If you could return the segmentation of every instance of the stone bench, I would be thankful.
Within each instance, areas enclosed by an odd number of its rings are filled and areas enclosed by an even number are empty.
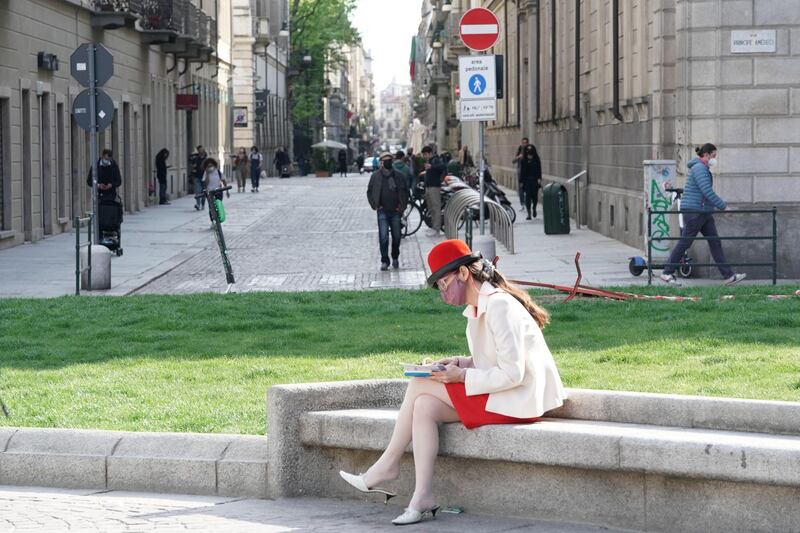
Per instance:
[[[107,490],[124,490],[265,498],[267,473],[267,438],[259,436],[177,433],[147,433],[83,430],[23,428],[0,428],[0,485],[22,485]]]
[[[445,424],[441,430],[440,459],[437,464],[435,490],[441,504],[461,506],[470,511],[580,522],[647,531],[799,531],[800,521],[800,403],[754,401],[570,389],[568,402],[536,425],[488,426],[468,431],[459,424]],[[385,447],[389,439],[405,387],[404,380],[391,380],[273,387],[270,391],[270,495],[304,495],[363,497],[338,479],[338,469],[363,472]],[[406,501],[413,490],[413,462],[405,458],[400,479],[392,484]]]

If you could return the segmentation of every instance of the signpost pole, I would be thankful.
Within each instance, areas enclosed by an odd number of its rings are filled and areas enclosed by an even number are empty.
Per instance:
[[[95,68],[95,43],[90,43],[89,47],[88,56],[89,92],[90,91],[89,105],[90,123],[90,155],[92,166],[92,202],[94,214],[94,228],[95,242],[100,242],[99,221],[98,174],[97,119],[96,103],[97,95]],[[91,247],[88,253],[91,254]]]
[[[485,200],[484,175],[485,169],[484,148],[485,150],[484,141],[484,121],[479,121],[479,156],[480,160],[479,165],[480,204],[480,234],[482,237],[485,233],[485,208],[484,204]]]

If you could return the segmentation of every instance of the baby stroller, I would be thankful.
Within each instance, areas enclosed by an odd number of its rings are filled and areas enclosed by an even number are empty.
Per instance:
[[[123,208],[119,197],[101,196],[99,200],[98,212],[98,218],[100,233],[100,240],[99,244],[106,247],[118,256],[123,256],[123,251],[121,244],[121,224],[123,220]]]

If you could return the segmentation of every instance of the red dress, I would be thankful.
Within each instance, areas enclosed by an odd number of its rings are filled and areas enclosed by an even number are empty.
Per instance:
[[[446,383],[445,386],[449,396],[460,419],[467,429],[471,429],[485,425],[494,424],[525,424],[537,422],[540,417],[522,419],[486,411],[486,405],[490,394],[484,394],[468,396],[465,390],[465,384],[463,383]]]

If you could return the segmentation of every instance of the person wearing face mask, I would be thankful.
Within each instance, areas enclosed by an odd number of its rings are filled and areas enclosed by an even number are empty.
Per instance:
[[[392,246],[391,251],[391,264],[395,269],[399,268],[399,258],[401,235],[401,218],[408,201],[407,179],[393,168],[393,157],[389,152],[383,152],[380,157],[380,168],[373,173],[370,179],[367,190],[367,198],[372,209],[377,211],[379,234],[379,243],[381,258],[381,271],[387,271],[390,263],[389,252],[389,233],[391,229]]]
[[[404,513],[392,521],[396,525],[417,523],[427,514],[435,515],[439,507],[432,492],[432,482],[439,441],[438,428],[439,423],[460,422],[468,429],[490,424],[515,424],[534,423],[545,413],[562,405],[566,395],[556,365],[541,331],[549,321],[548,313],[534,302],[527,293],[510,285],[493,264],[459,240],[446,240],[435,246],[427,256],[431,273],[427,283],[439,291],[442,298],[449,305],[466,307],[463,314],[467,319],[467,335],[471,356],[450,357],[436,361],[446,369],[432,373],[431,377],[411,378],[401,405],[391,439],[384,453],[364,474],[355,475],[340,470],[340,477],[362,492],[379,492],[390,498],[396,495],[378,486],[399,476],[401,460],[408,446],[412,442],[416,478],[414,492]]]
[[[520,182],[523,186],[524,194],[525,206],[527,210],[527,220],[531,220],[531,213],[534,219],[537,217],[537,209],[539,190],[541,183],[542,175],[541,162],[536,149],[534,145],[528,143],[525,147],[520,165]]]
[[[122,180],[120,170],[117,163],[113,159],[113,152],[109,149],[104,149],[98,163],[98,196],[99,200],[115,200],[117,196],[117,188],[122,185]],[[92,169],[90,169],[89,174],[86,181],[88,186],[92,187]]]
[[[213,190],[218,188],[227,186],[226,181],[219,170],[217,161],[212,158],[207,158],[204,164],[204,169],[203,186],[204,190]],[[214,193],[214,199],[222,201],[223,199],[223,193],[221,192]],[[211,211],[214,207],[209,205],[209,218],[211,219],[213,228],[213,217]],[[229,198],[231,193],[227,192]]]
[[[252,146],[250,156],[250,166],[251,188],[251,192],[259,192],[259,188],[262,162],[263,162],[263,157],[256,146]]]
[[[701,232],[704,237],[719,237],[713,215],[714,209],[727,210],[727,205],[713,190],[713,179],[710,169],[717,165],[717,149],[712,143],[707,143],[695,150],[697,157],[688,162],[689,171],[681,202],[681,210],[697,212],[684,214],[684,227],[681,234],[681,238],[671,252],[668,262],[677,265],[693,242],[692,238]],[[713,258],[724,280],[724,285],[733,285],[747,278],[745,273],[736,273],[727,263],[720,239],[712,239],[707,241]],[[681,286],[674,274],[677,266],[666,265],[660,278],[669,285]]]

